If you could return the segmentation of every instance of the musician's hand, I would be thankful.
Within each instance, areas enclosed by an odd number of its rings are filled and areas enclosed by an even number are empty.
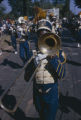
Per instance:
[[[48,55],[47,58],[49,60],[53,59],[56,55],[56,54],[52,55]]]
[[[33,56],[36,56],[37,55],[37,51],[36,50],[32,50]]]
[[[55,57],[57,55],[55,54],[50,56],[51,59]]]

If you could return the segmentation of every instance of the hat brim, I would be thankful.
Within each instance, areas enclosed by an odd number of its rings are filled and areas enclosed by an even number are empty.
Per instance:
[[[41,30],[45,30],[44,29],[49,31],[50,33],[51,31],[49,28],[45,27],[41,27],[37,29],[39,30],[37,31]]]

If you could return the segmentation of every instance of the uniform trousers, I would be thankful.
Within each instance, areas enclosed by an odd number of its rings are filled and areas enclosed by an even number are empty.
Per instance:
[[[16,39],[15,35],[11,35],[11,39],[12,45],[15,51],[17,51],[17,48]]]
[[[36,84],[34,81],[33,88],[33,96],[34,102],[36,109],[38,112],[41,120],[55,120],[56,114],[58,107],[58,83],[50,84],[42,84],[44,85],[40,84]],[[47,93],[45,92],[49,89],[50,89]],[[42,92],[39,92],[40,89]]]
[[[19,47],[20,51],[20,58],[22,59],[23,63],[26,63],[28,59],[32,56],[32,54],[29,50],[29,47],[27,39],[26,41],[22,42],[20,42],[20,49]]]

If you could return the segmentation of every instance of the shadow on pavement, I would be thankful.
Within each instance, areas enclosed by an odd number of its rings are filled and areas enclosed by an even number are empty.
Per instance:
[[[0,97],[1,95],[4,91],[0,85]]]
[[[81,63],[80,63],[73,61],[68,60],[66,61],[69,65],[70,64],[77,66],[81,66]]]
[[[22,68],[24,66],[22,66],[17,63],[11,61],[7,59],[4,59],[4,60],[0,65],[7,66],[8,64],[11,68],[16,69]]]
[[[39,120],[39,118],[32,118],[32,115],[31,117],[27,117],[23,111],[19,108],[17,108],[16,112],[11,114],[9,113],[7,114],[16,120]],[[12,95],[5,95],[2,101],[3,105],[9,109],[12,110],[16,104],[16,98]],[[0,93],[1,95],[4,90],[1,89],[1,85],[0,88]],[[0,118],[0,120],[1,120],[1,119]]]
[[[14,53],[14,51],[8,50],[2,50],[2,52]]]
[[[27,117],[23,111],[19,108],[17,108],[16,112],[11,114],[9,113],[7,114],[16,120],[39,120],[39,118],[32,118],[32,115],[31,117]],[[2,101],[3,105],[9,109],[11,109],[12,110],[16,104],[16,98],[12,95],[5,95]],[[0,97],[3,92],[4,91],[1,87],[0,85]],[[0,120],[1,120],[1,119],[0,118]]]
[[[13,95],[9,95],[7,94],[3,97],[2,101],[3,105],[8,108],[11,109],[13,109],[16,103],[16,99]],[[3,93],[5,90],[4,91],[0,85],[0,96],[4,94]]]
[[[16,104],[16,98],[12,95],[7,95],[7,94],[3,97],[2,101],[3,105],[7,108],[11,110],[13,109]]]
[[[11,42],[7,41],[9,40],[4,40],[4,42],[5,42],[10,46],[11,46]]]
[[[71,97],[71,96],[64,96],[61,94],[59,99],[60,99],[60,109],[62,111],[62,114],[64,111],[66,113],[70,112],[70,109],[72,109],[74,112],[78,113],[81,116],[81,100],[74,97]],[[69,109],[69,108],[71,108]]]
[[[18,108],[14,114],[9,114],[10,116],[16,120],[39,120],[39,118],[37,118],[27,117],[23,111],[19,108]]]

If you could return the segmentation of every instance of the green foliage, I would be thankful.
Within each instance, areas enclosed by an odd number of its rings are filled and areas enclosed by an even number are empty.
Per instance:
[[[25,15],[30,16],[31,16],[35,14],[33,8],[35,6],[37,6],[44,9],[48,9],[56,7],[56,8],[60,8],[60,12],[61,11],[60,13],[62,14],[62,16],[70,14],[69,13],[69,0],[66,0],[65,4],[58,4],[59,0],[52,0],[52,4],[50,1],[51,0],[39,0],[41,1],[37,0],[34,0],[34,3],[32,3],[32,0],[8,0],[8,1],[12,8],[12,12],[10,14],[13,16],[17,17],[22,16],[27,16]],[[61,0],[62,3],[64,0]]]
[[[3,16],[4,14],[5,9],[4,5],[0,5],[0,16]]]
[[[12,12],[11,13],[15,15],[15,17],[21,16],[25,16],[30,14],[31,10],[30,6],[32,6],[32,0],[8,0],[8,1],[12,8]]]
[[[78,8],[81,8],[81,0],[74,0],[75,4]]]
[[[0,4],[2,1],[4,0],[0,0]]]
[[[69,17],[70,13],[69,4],[70,4],[70,0],[66,0],[65,4],[64,4],[60,10],[61,17]]]
[[[11,5],[12,9],[12,13],[16,16],[20,15],[21,13],[22,15],[22,10],[23,12],[22,7],[22,1],[16,0],[8,0],[10,5]]]
[[[33,15],[33,5],[32,0],[26,0],[26,9],[27,7],[26,12],[27,16],[32,15]]]

